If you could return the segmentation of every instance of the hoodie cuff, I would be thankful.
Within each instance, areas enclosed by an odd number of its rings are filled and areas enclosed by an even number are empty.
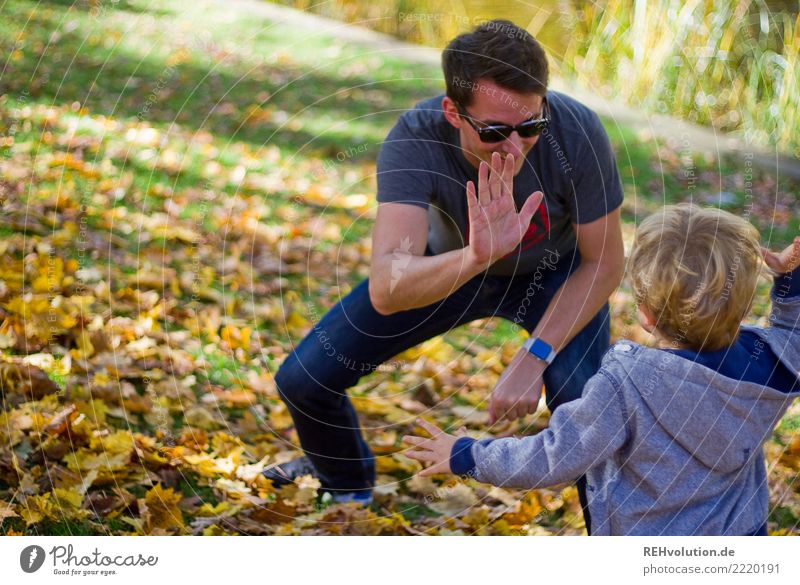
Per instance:
[[[450,467],[453,474],[461,476],[465,475],[472,476],[475,472],[475,461],[472,452],[472,446],[476,440],[469,437],[459,437],[453,445],[450,456]]]
[[[773,289],[773,298],[786,299],[800,296],[800,266],[791,272],[775,275]]]

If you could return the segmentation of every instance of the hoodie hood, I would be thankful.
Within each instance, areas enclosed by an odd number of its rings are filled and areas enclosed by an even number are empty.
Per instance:
[[[750,382],[732,380],[707,367],[663,350],[647,348],[631,342],[624,341],[617,344],[612,353],[642,397],[643,402],[664,432],[707,468],[723,473],[736,471],[748,463],[754,453],[760,452],[762,443],[778,422],[786,407],[800,392],[784,393],[770,387]]]

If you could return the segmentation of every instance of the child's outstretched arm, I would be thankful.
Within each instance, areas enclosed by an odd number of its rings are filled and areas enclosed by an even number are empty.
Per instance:
[[[404,442],[413,446],[405,455],[431,465],[421,474],[452,473],[473,477],[477,480],[499,486],[532,488],[549,486],[577,479],[591,467],[608,458],[625,444],[627,437],[626,422],[628,417],[617,384],[602,370],[587,382],[582,398],[560,406],[553,414],[548,428],[538,434],[520,439],[509,438],[477,441],[465,436],[457,437],[445,433],[430,423],[419,423],[432,435],[430,439],[412,436],[404,436]]]

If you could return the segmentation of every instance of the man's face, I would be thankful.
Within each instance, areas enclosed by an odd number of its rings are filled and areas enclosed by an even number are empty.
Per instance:
[[[497,85],[493,80],[481,79],[474,83],[472,104],[463,106],[471,118],[478,123],[516,125],[531,118],[537,118],[543,115],[543,97],[534,93],[519,93]],[[476,130],[463,118],[459,115],[458,106],[448,97],[444,97],[442,105],[447,120],[459,130],[462,153],[469,163],[477,168],[482,160],[490,164],[493,152],[497,152],[504,158],[511,153],[515,159],[515,176],[521,170],[528,153],[540,137],[521,138],[516,131],[503,141],[492,143],[482,143]]]

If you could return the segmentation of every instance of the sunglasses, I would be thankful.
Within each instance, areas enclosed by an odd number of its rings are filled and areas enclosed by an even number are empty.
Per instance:
[[[539,135],[544,130],[550,126],[549,108],[546,98],[543,98],[543,110],[542,117],[527,120],[515,126],[500,124],[488,124],[479,120],[477,124],[460,103],[455,103],[460,114],[472,127],[477,132],[481,142],[488,143],[495,143],[506,140],[515,130],[521,138],[531,138]]]

